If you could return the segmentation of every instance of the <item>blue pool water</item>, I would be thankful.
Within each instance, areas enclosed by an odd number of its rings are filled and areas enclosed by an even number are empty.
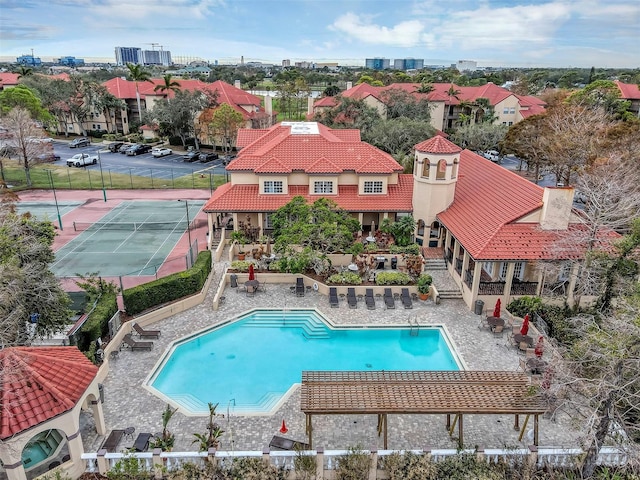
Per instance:
[[[56,430],[47,430],[49,431],[42,432],[33,437],[24,448],[22,452],[22,461],[25,469],[30,469],[45,461],[47,459],[54,455],[62,441],[62,435]]]
[[[208,413],[207,402],[218,403],[222,408],[235,403],[234,413],[267,413],[275,407],[293,384],[300,383],[302,370],[459,370],[460,366],[450,348],[442,329],[422,327],[412,333],[409,328],[330,328],[315,310],[258,310],[222,327],[212,329],[177,342],[165,357],[147,384],[192,414]]]

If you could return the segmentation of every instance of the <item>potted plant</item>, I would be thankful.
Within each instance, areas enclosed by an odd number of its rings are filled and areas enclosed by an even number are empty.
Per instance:
[[[209,421],[206,428],[209,433],[203,434],[193,433],[196,438],[192,443],[199,443],[199,451],[206,451],[210,448],[218,448],[220,443],[220,438],[225,431],[215,422],[216,410],[218,404],[213,405],[210,401],[208,404],[209,410]]]
[[[168,403],[162,414],[162,419],[163,429],[161,437],[155,437],[155,439],[149,443],[152,448],[160,448],[164,451],[171,451],[174,445],[175,439],[175,435],[168,430],[168,424],[172,417],[176,412],[178,408],[172,409]]]
[[[235,230],[237,231],[232,232],[231,237],[230,235],[231,240],[237,242],[239,246],[238,257],[239,260],[244,260],[245,258],[244,246],[249,242],[243,231]]]
[[[424,273],[419,276],[416,284],[420,299],[424,300],[428,299],[430,287],[433,281],[431,275]]]

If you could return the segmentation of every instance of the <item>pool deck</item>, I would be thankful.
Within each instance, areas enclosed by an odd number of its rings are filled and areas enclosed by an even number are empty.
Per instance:
[[[103,406],[107,429],[135,427],[135,435],[122,441],[119,448],[130,447],[139,432],[162,432],[161,413],[167,405],[141,385],[172,342],[197,331],[233,318],[253,308],[315,308],[337,325],[392,325],[407,326],[409,318],[417,319],[420,325],[444,325],[459,356],[469,370],[517,370],[519,357],[516,350],[507,345],[507,335],[497,339],[489,331],[477,329],[480,317],[469,310],[461,300],[443,300],[438,306],[432,301],[414,301],[414,309],[404,309],[399,300],[394,310],[386,310],[380,298],[376,302],[376,310],[368,310],[363,302],[358,302],[358,309],[349,309],[346,301],[341,300],[339,308],[331,308],[326,296],[313,291],[300,298],[290,292],[289,285],[267,284],[267,290],[250,297],[231,288],[225,292],[226,299],[217,312],[212,309],[212,298],[225,266],[223,262],[215,265],[216,273],[206,299],[201,305],[154,324],[152,328],[162,330],[162,335],[151,352],[122,350],[117,359],[111,362],[111,369],[104,382],[105,402]],[[272,416],[242,416],[234,413],[232,398],[227,404],[218,406],[218,422],[225,431],[220,448],[224,450],[261,450],[267,446],[273,435],[281,435],[278,431],[284,419],[289,430],[286,437],[305,442],[305,415],[300,410],[300,394],[298,387]],[[382,439],[377,436],[375,415],[314,415],[314,447],[333,449],[383,447]],[[455,448],[458,441],[447,434],[444,415],[389,415],[389,429],[388,444],[391,449]],[[465,419],[465,445],[488,448],[521,447],[531,443],[526,437],[519,443],[513,416],[487,415],[467,415]],[[540,446],[578,446],[579,432],[571,427],[571,419],[560,411],[553,421],[545,418],[540,419]],[[194,433],[206,433],[207,418],[187,416],[177,411],[169,425],[169,430],[177,436],[173,451],[195,451]],[[85,452],[96,452],[105,437],[96,435],[92,420],[86,412],[81,420]],[[446,282],[446,271],[434,276],[434,283]],[[211,371],[207,381],[215,382],[215,371]]]

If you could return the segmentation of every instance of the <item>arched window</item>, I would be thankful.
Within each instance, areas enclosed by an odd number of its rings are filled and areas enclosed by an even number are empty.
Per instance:
[[[430,163],[428,158],[425,158],[423,165],[422,177],[424,177],[428,179],[430,175]]]
[[[459,164],[459,160],[456,158],[454,161],[452,171],[452,178],[456,178]]]
[[[442,159],[438,161],[437,167],[436,180],[442,180],[446,178],[446,175],[447,163],[445,159]]]

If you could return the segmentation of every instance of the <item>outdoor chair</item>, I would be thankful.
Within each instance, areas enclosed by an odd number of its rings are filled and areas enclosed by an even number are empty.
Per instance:
[[[375,300],[373,294],[373,289],[367,287],[365,297],[365,301],[366,305],[369,310],[375,310],[376,306],[375,304]]]
[[[413,307],[411,298],[409,292],[408,288],[402,288],[401,293],[401,300],[405,309],[412,309]]]
[[[494,337],[501,337],[503,336],[503,332],[504,326],[502,325],[496,325],[492,330]]]
[[[147,450],[149,446],[149,442],[152,435],[151,433],[139,433],[132,447],[135,451],[139,452],[143,452]]]
[[[387,309],[395,309],[395,300],[394,300],[391,288],[385,288],[383,298]]]
[[[260,291],[267,293],[266,292],[266,281],[262,282],[260,282],[258,287],[257,290]]]
[[[256,287],[252,286],[247,286],[246,289],[246,296],[251,297],[255,296],[256,291]]]
[[[150,351],[153,347],[153,342],[147,341],[137,341],[133,338],[131,334],[126,334],[123,339],[123,346],[128,346],[132,350],[148,350]]]
[[[160,330],[144,330],[139,324],[135,323],[134,322],[133,327],[133,328],[140,338],[152,338],[157,339],[159,338],[161,333]]]
[[[329,302],[331,307],[334,308],[338,308],[339,306],[339,301],[336,287],[330,287],[329,292]]]
[[[277,436],[273,436],[273,437],[269,444],[269,448],[279,450],[296,450],[294,449],[303,450],[309,450],[309,445],[305,443],[297,441],[283,437]]]
[[[123,429],[113,429],[103,443],[100,449],[104,449],[108,452],[114,453],[116,450],[125,433]]]
[[[347,297],[347,301],[350,309],[351,308],[357,308],[357,299],[355,293],[355,289],[353,288],[348,288]]]
[[[486,316],[482,317],[481,316],[480,322],[478,325],[478,329],[482,330],[485,329],[489,329],[490,327]]]

